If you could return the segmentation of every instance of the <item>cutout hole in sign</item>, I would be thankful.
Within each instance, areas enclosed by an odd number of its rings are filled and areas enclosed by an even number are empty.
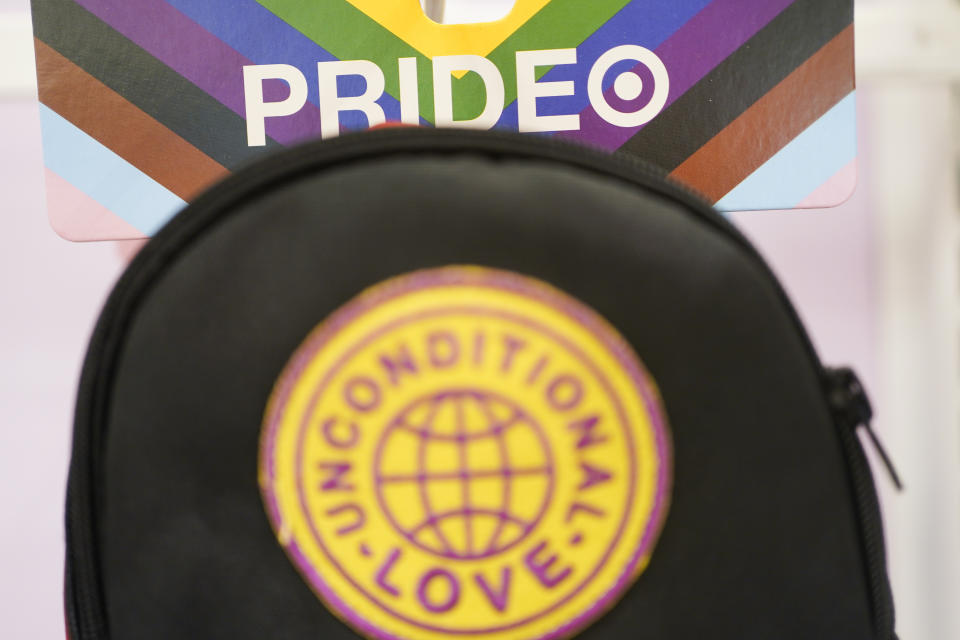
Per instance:
[[[503,19],[511,13],[517,0],[420,0],[423,10],[430,19],[436,22],[444,24],[463,24],[493,22]]]

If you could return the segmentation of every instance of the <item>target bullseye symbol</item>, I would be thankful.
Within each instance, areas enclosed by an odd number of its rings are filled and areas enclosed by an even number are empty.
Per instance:
[[[619,75],[616,79],[614,85],[614,92],[621,100],[628,101],[636,100],[642,94],[643,88],[643,81],[637,74],[631,71],[627,71]]]

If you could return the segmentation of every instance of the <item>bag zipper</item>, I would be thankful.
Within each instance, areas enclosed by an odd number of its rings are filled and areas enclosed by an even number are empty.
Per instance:
[[[407,154],[430,153],[462,154],[466,152],[502,158],[552,161],[622,181],[672,199],[739,245],[770,280],[787,311],[818,375],[825,380],[824,396],[833,413],[849,471],[862,542],[875,630],[881,640],[895,640],[892,596],[886,570],[885,548],[878,500],[869,465],[855,432],[857,426],[846,421],[853,409],[845,404],[840,412],[833,406],[834,377],[822,364],[793,305],[768,265],[742,233],[691,189],[673,182],[663,170],[636,158],[572,144],[553,138],[505,132],[418,128],[390,128],[345,135],[326,141],[314,141],[250,164],[200,196],[181,214],[172,219],[139,253],[118,282],[107,301],[90,342],[82,374],[75,415],[74,445],[69,474],[66,523],[67,544],[66,599],[69,636],[73,640],[105,640],[109,639],[99,574],[99,555],[95,527],[99,478],[97,460],[111,390],[108,383],[128,324],[141,297],[166,264],[236,204],[303,175],[367,160]],[[883,451],[867,421],[862,421],[879,451]]]
[[[849,429],[856,430],[862,427],[870,440],[884,467],[892,483],[898,491],[903,491],[903,484],[892,460],[872,426],[873,410],[870,400],[858,376],[851,368],[827,368],[825,372],[828,383],[828,401],[838,421]]]
[[[826,368],[825,373],[827,399],[839,427],[841,442],[847,455],[853,487],[856,494],[859,519],[867,561],[875,564],[868,571],[886,576],[885,546],[880,507],[873,475],[857,432],[862,429],[871,443],[895,488],[899,491],[903,491],[903,484],[893,462],[872,426],[873,409],[866,391],[855,372],[848,368]],[[888,579],[870,584],[878,630],[885,630],[895,640],[894,606]]]

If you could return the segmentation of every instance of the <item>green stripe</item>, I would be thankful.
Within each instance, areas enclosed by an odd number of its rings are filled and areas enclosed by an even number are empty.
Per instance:
[[[301,0],[256,0],[264,7],[341,60],[365,59],[373,61],[384,70],[387,93],[399,99],[398,58],[413,57],[418,58],[418,78],[421,98],[420,113],[425,120],[433,122],[433,101],[432,64],[429,58],[345,0],[330,0],[306,3]],[[631,0],[594,0],[589,3],[589,15],[584,15],[584,0],[553,0],[496,48],[488,57],[500,69],[504,79],[507,105],[516,100],[515,53],[519,50],[576,47],[625,6]],[[469,119],[478,115],[485,97],[484,85],[477,74],[470,73],[458,80],[454,80],[455,115],[456,119]],[[538,68],[538,78],[548,72],[548,67]]]

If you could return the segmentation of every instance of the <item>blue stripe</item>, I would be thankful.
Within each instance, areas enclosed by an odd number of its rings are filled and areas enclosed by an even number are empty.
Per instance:
[[[855,159],[857,154],[856,135],[856,101],[854,91],[836,105],[816,122],[759,168],[716,204],[717,208],[723,211],[794,208],[838,172]]]
[[[168,220],[186,205],[184,201],[45,105],[40,104],[43,150],[46,166],[147,236],[152,236]]]
[[[663,0],[633,0],[576,48],[578,64],[555,67],[543,76],[542,82],[574,80],[576,88],[576,96],[540,99],[537,104],[537,115],[579,114],[590,105],[587,90],[587,80],[592,66],[601,55],[613,47],[625,44],[635,44],[654,50],[673,35],[713,0],[675,0],[664,6]],[[518,128],[516,102],[506,108],[497,127]],[[603,85],[604,90],[609,89],[619,73],[635,66],[636,62],[626,61],[616,66],[606,75]]]
[[[335,56],[317,44],[254,0],[165,0],[171,5],[202,27],[255,64],[287,64],[298,68],[309,81],[308,100],[319,107],[319,90],[316,83],[317,63],[338,60]],[[384,109],[388,120],[400,120],[400,101],[385,92],[378,102]],[[340,116],[342,124],[348,128],[366,128],[368,124],[365,116],[358,112],[342,112]],[[350,86],[340,86],[345,95],[358,94],[363,91],[363,81],[356,81]],[[351,79],[344,79],[343,85],[347,85]]]

